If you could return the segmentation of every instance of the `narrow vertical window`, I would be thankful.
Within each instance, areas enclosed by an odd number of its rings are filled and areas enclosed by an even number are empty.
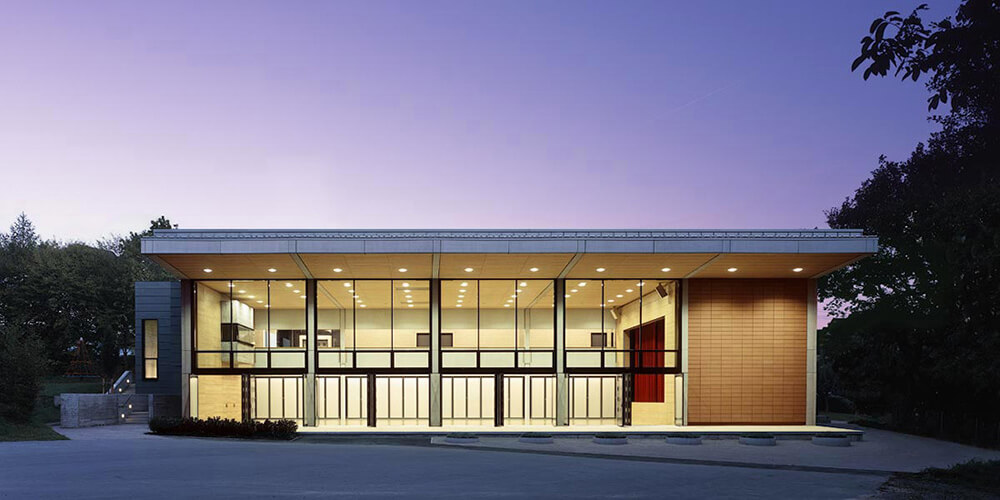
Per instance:
[[[143,334],[143,344],[144,376],[145,379],[158,379],[158,320],[152,319],[147,319],[142,322]]]

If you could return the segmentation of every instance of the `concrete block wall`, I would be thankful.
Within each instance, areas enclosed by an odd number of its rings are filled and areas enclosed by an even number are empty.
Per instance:
[[[61,427],[70,428],[117,424],[119,420],[118,407],[119,397],[124,401],[125,396],[110,394],[61,394],[60,406]]]

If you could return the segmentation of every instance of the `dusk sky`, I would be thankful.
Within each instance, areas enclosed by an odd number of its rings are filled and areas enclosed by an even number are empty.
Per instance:
[[[901,160],[930,133],[923,84],[888,79],[865,82],[849,68],[871,20],[889,8],[908,12],[920,2],[845,2],[507,2],[220,2],[5,2],[0,8],[0,163],[3,181],[0,226],[6,228],[23,210],[45,238],[92,240],[143,228],[161,213],[186,228],[826,228],[823,211],[844,201],[875,167],[880,153]],[[953,14],[954,2],[932,4],[928,20]]]

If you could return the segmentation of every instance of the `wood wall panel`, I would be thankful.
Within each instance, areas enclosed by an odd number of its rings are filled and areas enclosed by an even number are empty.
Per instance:
[[[691,279],[688,283],[688,378],[688,420],[691,424],[804,424],[806,419],[807,279]]]

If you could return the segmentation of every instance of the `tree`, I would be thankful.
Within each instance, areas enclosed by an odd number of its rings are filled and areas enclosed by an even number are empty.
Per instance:
[[[59,372],[70,362],[76,341],[82,337],[90,352],[95,353],[104,376],[113,377],[126,367],[128,357],[134,346],[134,281],[172,278],[139,252],[139,240],[143,234],[151,234],[151,229],[142,233],[131,233],[128,239],[120,238],[94,246],[78,243],[65,244],[38,241],[30,221],[22,214],[0,246],[0,326],[16,325],[39,339],[47,359],[52,361],[52,368]],[[150,223],[153,228],[170,227],[169,221],[162,217]]]
[[[841,205],[826,212],[831,228],[859,228],[879,236],[880,250],[876,255],[831,275],[821,281],[821,297],[831,300],[830,312],[843,311],[820,335],[820,348],[836,374],[836,384],[859,404],[862,411],[891,414],[901,428],[915,428],[933,412],[991,413],[1000,412],[1000,294],[1000,134],[998,116],[1000,97],[1000,1],[968,0],[960,6],[954,22],[947,19],[926,26],[919,16],[924,5],[905,18],[891,11],[873,22],[852,70],[868,62],[863,77],[886,76],[890,70],[912,81],[928,75],[929,110],[950,102],[949,112],[931,118],[943,126],[904,161],[891,161],[883,157],[869,179]]]
[[[45,359],[39,340],[33,335],[14,327],[0,327],[0,419],[17,422],[28,422],[33,411],[46,367]]]

